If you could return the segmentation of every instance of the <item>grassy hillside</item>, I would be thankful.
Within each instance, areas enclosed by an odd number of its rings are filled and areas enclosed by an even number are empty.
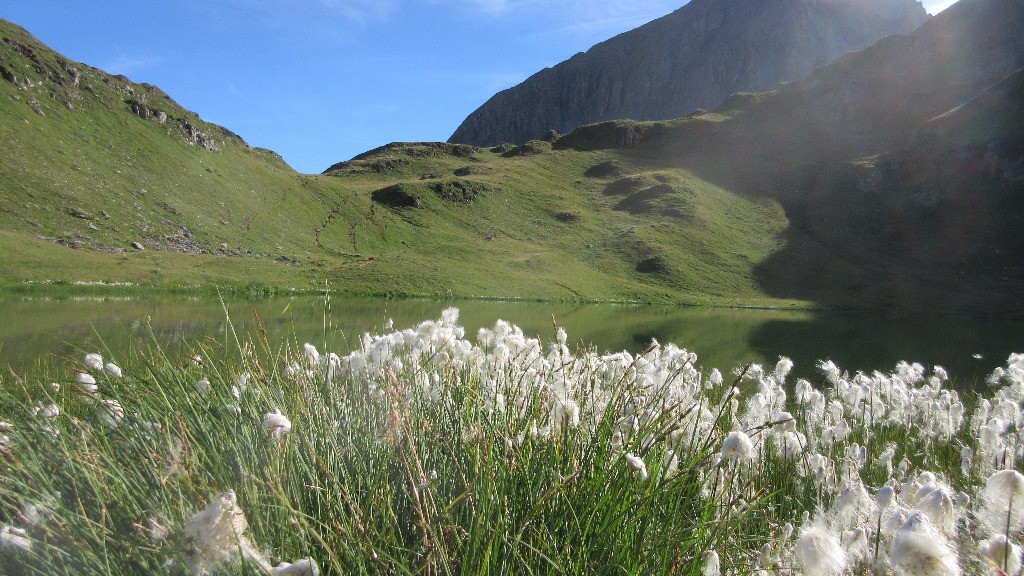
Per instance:
[[[272,152],[251,148],[240,138],[178,106],[158,88],[137,84],[64,59],[9,22],[0,23],[0,139],[6,142],[0,165],[0,280],[21,289],[47,283],[126,282],[172,289],[219,286],[246,290],[332,288],[359,293],[562,299],[670,301],[692,303],[794,305],[766,297],[754,278],[754,267],[777,249],[786,222],[776,201],[744,199],[685,171],[653,165],[622,151],[554,151],[548,142],[497,151],[435,144],[392,145],[369,153],[318,176],[297,174]],[[388,196],[415,198],[417,207],[398,207]]]
[[[396,144],[334,167],[326,173],[353,191],[342,217],[332,221],[326,230],[347,228],[352,234],[346,250],[374,256],[373,262],[351,262],[338,268],[339,275],[357,268],[373,268],[371,273],[414,292],[450,292],[476,296],[533,296],[561,298],[600,299],[612,294],[641,299],[750,304],[761,300],[752,267],[776,250],[785,222],[777,202],[747,199],[711,185],[683,170],[659,169],[620,151],[553,151],[546,142],[534,142],[519,148],[487,150],[438,144]]]
[[[305,271],[320,264],[309,220],[328,215],[337,191],[312,178],[298,175],[272,152],[252,148],[227,130],[205,122],[179,106],[157,88],[137,84],[70,61],[45,48],[21,29],[3,22],[0,46],[0,138],[5,142],[0,165],[0,241],[7,255],[0,267],[4,280],[126,281],[163,284],[193,284],[216,281],[249,282],[307,287],[315,280]]]
[[[393,144],[373,150],[315,176],[297,174],[271,152],[250,148],[240,138],[178,107],[161,91],[67,61],[6,22],[0,52],[0,138],[12,143],[0,152],[0,247],[7,256],[0,264],[2,282],[22,288],[44,282],[107,281],[162,286],[224,286],[250,290],[331,287],[353,293],[573,300],[632,300],[702,304],[881,308],[903,314],[921,311],[1022,313],[1014,296],[1024,290],[1019,229],[1024,217],[1020,74],[1024,59],[1024,7],[1016,0],[962,0],[908,36],[894,36],[770,93],[734,95],[719,109],[665,122],[610,121],[515,147],[482,148],[436,143]]]

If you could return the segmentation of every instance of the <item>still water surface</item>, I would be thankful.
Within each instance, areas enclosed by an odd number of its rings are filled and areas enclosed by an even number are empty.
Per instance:
[[[796,375],[815,378],[814,361],[829,358],[848,371],[888,371],[901,359],[945,366],[962,385],[976,381],[1004,362],[1011,352],[1024,351],[1024,322],[949,318],[892,319],[874,316],[792,311],[621,305],[577,305],[560,303],[403,300],[353,298],[289,297],[252,301],[205,298],[78,298],[60,299],[0,297],[0,365],[22,372],[42,356],[75,362],[86,351],[104,351],[120,361],[133,348],[158,344],[172,354],[184,354],[196,341],[232,346],[231,326],[240,338],[257,337],[264,331],[272,347],[312,342],[323,351],[346,352],[354,348],[363,332],[380,332],[387,319],[393,319],[395,329],[410,327],[424,320],[438,318],[443,308],[456,305],[461,311],[460,321],[473,341],[478,328],[493,326],[498,318],[520,325],[527,334],[552,339],[552,317],[568,332],[571,342],[591,344],[601,351],[642,351],[653,338],[698,352],[700,367],[726,370],[752,362],[774,364],[780,355],[788,355],[796,362]]]

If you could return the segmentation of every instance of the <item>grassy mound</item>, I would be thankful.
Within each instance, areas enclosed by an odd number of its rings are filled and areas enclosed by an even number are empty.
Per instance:
[[[392,208],[419,208],[421,202],[416,187],[405,184],[396,184],[375,191],[371,194],[371,198],[376,202]]]
[[[610,161],[606,161],[595,165],[587,169],[584,175],[590,178],[606,179],[611,178],[617,178],[622,176],[622,170],[620,166],[614,162]]]

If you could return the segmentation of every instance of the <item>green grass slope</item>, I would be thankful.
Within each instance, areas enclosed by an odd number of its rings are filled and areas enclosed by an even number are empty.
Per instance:
[[[251,148],[237,136],[181,108],[158,88],[137,84],[70,61],[51,51],[15,25],[0,21],[0,139],[6,144],[0,151],[0,242],[8,256],[0,266],[4,280],[125,281],[177,285],[221,281],[307,287],[314,279],[303,271],[319,263],[311,220],[327,217],[337,191],[312,178],[297,174],[272,152]]]
[[[319,175],[298,175],[272,152],[249,147],[241,138],[182,109],[162,91],[67,60],[10,23],[0,21],[0,138],[7,144],[0,152],[0,283],[23,289],[54,283],[123,282],[174,289],[218,286],[245,290],[333,288],[355,293],[583,300],[630,300],[741,305],[800,305],[767,297],[755,281],[755,266],[779,249],[786,222],[778,202],[742,197],[680,169],[653,164],[624,151],[553,150],[549,142],[533,142],[520,148],[491,150],[439,144],[396,144],[372,151]]]
[[[372,256],[373,260],[343,264],[335,271],[342,276],[358,269],[411,292],[450,293],[484,297],[511,296],[581,299],[622,299],[749,304],[765,302],[753,276],[753,266],[775,251],[786,223],[778,203],[741,197],[710,184],[681,169],[659,169],[620,151],[555,151],[545,142],[534,142],[518,148],[488,150],[447,144],[401,144],[389,146],[334,167],[326,173],[353,192],[343,216],[330,223],[326,230],[347,228],[352,236],[346,250]],[[360,215],[364,220],[352,222],[352,215]]]
[[[593,125],[519,146],[488,149],[437,143],[390,144],[333,166],[322,175],[298,175],[271,152],[249,148],[240,138],[178,107],[161,91],[64,60],[12,25],[3,22],[0,60],[0,138],[11,144],[0,151],[0,250],[0,277],[9,285],[60,280],[128,282],[159,286],[223,286],[255,289],[332,287],[352,293],[572,300],[632,300],[702,304],[881,308],[904,314],[922,311],[1023,313],[1014,295],[1024,290],[1019,231],[1023,219],[1020,69],[1024,67],[1024,7],[1017,0],[962,0],[910,35],[892,37],[770,93],[734,95],[718,109],[662,123],[619,121]]]

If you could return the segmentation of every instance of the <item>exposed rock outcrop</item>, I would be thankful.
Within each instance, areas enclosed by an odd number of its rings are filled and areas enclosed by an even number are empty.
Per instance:
[[[929,18],[917,0],[694,0],[676,12],[606,41],[495,96],[465,120],[449,141],[489,147],[502,142],[522,143],[542,137],[552,129],[564,134],[584,124],[616,119],[655,120],[681,117],[697,108],[715,108],[734,92],[769,90],[781,82],[801,80],[816,68],[831,62],[846,52],[862,49],[891,34],[910,33]]]
[[[215,141],[187,121],[180,120],[180,127],[185,135],[187,141],[200,146],[211,152],[219,152],[220,148]]]

